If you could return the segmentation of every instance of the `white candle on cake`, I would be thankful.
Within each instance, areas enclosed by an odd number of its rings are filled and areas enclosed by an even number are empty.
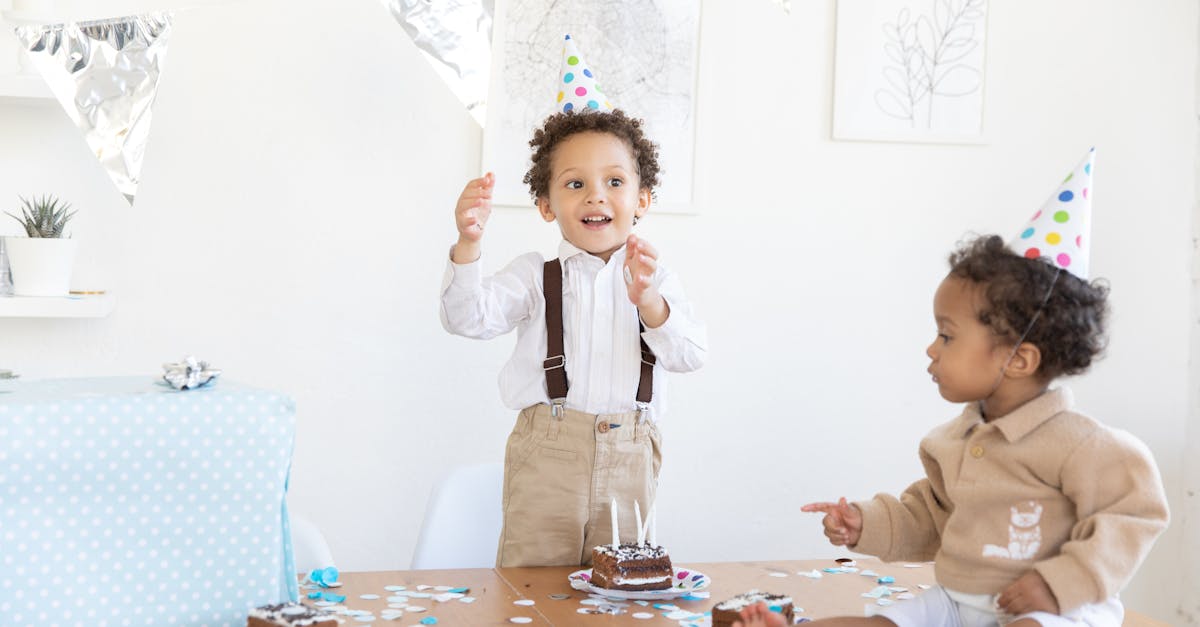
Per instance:
[[[639,502],[635,499],[635,513],[636,545],[643,546],[645,538]]]
[[[614,551],[618,550],[619,544],[618,519],[618,507],[615,498],[613,498],[611,504],[610,513],[611,511],[612,539],[612,543]]]
[[[645,545],[650,538],[648,532],[653,519],[654,507],[654,503],[652,503],[645,518],[641,523],[639,530],[639,545]],[[653,546],[652,541],[650,546]]]

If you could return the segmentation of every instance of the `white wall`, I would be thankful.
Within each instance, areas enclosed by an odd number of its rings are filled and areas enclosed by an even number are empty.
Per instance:
[[[1195,244],[1200,241],[1200,219],[1194,219],[1192,226],[1193,243],[1191,331],[1190,389],[1188,422],[1183,450],[1183,483],[1177,508],[1177,520],[1181,520],[1181,554],[1185,563],[1192,565],[1186,569],[1181,588],[1186,591],[1200,590],[1200,551],[1200,387],[1193,382],[1200,381],[1200,247]],[[1192,624],[1200,623],[1200,594],[1190,593],[1181,601],[1180,620],[1190,620]],[[1200,119],[1200,91],[1197,91],[1196,116]],[[1193,216],[1200,215],[1200,205],[1194,201]],[[1200,180],[1198,180],[1196,197],[1200,199]],[[1196,149],[1200,154],[1200,140]]]
[[[986,102],[986,146],[851,143],[830,141],[835,1],[793,2],[790,17],[771,1],[704,1],[696,154],[697,215],[653,214],[637,228],[682,276],[709,327],[712,359],[702,372],[674,378],[658,532],[681,561],[833,556],[815,517],[799,515],[799,505],[811,500],[900,490],[920,473],[915,448],[923,432],[956,414],[927,379],[923,349],[934,333],[929,304],[951,246],[967,231],[1012,233],[1092,144],[1098,147],[1093,272],[1113,283],[1112,340],[1108,358],[1072,385],[1083,408],[1144,438],[1158,458],[1176,514],[1183,509],[1184,452],[1195,456],[1197,432],[1186,432],[1195,373],[1189,377],[1193,209],[1195,205],[1197,6],[1188,0],[1154,2],[1005,0],[991,5]],[[444,334],[435,315],[442,260],[454,236],[451,206],[463,182],[479,168],[480,132],[378,2],[254,0],[179,13],[136,206],[127,208],[58,108],[0,105],[0,207],[15,206],[16,194],[58,192],[83,209],[76,232],[83,245],[79,280],[115,291],[120,301],[111,317],[93,321],[0,319],[0,365],[33,377],[156,373],[160,363],[192,352],[224,368],[227,377],[284,391],[297,399],[299,427],[290,503],[321,526],[345,570],[406,568],[432,482],[455,464],[499,460],[514,415],[500,405],[494,381],[513,341],[473,342]],[[1180,574],[1199,580],[1179,523],[1166,534],[1125,595],[1130,606],[1177,624],[1184,599],[1197,611]],[[493,270],[521,251],[555,249],[556,231],[528,209],[499,210],[489,224],[484,264]]]

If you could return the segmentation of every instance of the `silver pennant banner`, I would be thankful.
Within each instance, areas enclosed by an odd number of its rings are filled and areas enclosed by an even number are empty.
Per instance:
[[[486,117],[486,105],[491,58],[491,35],[495,0],[382,0],[385,5],[481,127]]]
[[[88,144],[119,190],[132,206],[138,185],[145,147],[151,124],[151,114],[171,31],[171,13],[157,12],[147,14],[86,22],[44,25],[25,25],[16,27],[17,36],[33,63],[69,116],[82,131]]]

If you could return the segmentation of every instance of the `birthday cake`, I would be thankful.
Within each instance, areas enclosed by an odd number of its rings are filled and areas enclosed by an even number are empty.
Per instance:
[[[739,620],[739,614],[744,608],[763,601],[772,611],[778,612],[784,616],[788,626],[794,623],[794,611],[792,599],[786,596],[767,593],[756,590],[751,590],[721,602],[714,606],[711,615],[713,627],[730,627],[735,621]]]
[[[334,614],[298,603],[288,603],[267,605],[255,608],[250,611],[248,617],[247,627],[292,627],[327,626],[337,625],[338,621]]]
[[[662,547],[649,544],[621,544],[615,550],[612,544],[593,547],[591,584],[600,588],[612,590],[637,591],[662,590],[671,588],[673,573],[672,565],[668,552]]]

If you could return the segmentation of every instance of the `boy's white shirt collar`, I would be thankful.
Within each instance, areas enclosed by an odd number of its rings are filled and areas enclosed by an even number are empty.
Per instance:
[[[600,258],[576,246],[564,238],[560,243],[558,251],[558,259],[564,263],[571,258],[581,254],[592,256],[599,261],[604,262]],[[619,248],[614,251],[609,261],[616,259],[623,260],[625,253],[626,245],[622,244]]]

